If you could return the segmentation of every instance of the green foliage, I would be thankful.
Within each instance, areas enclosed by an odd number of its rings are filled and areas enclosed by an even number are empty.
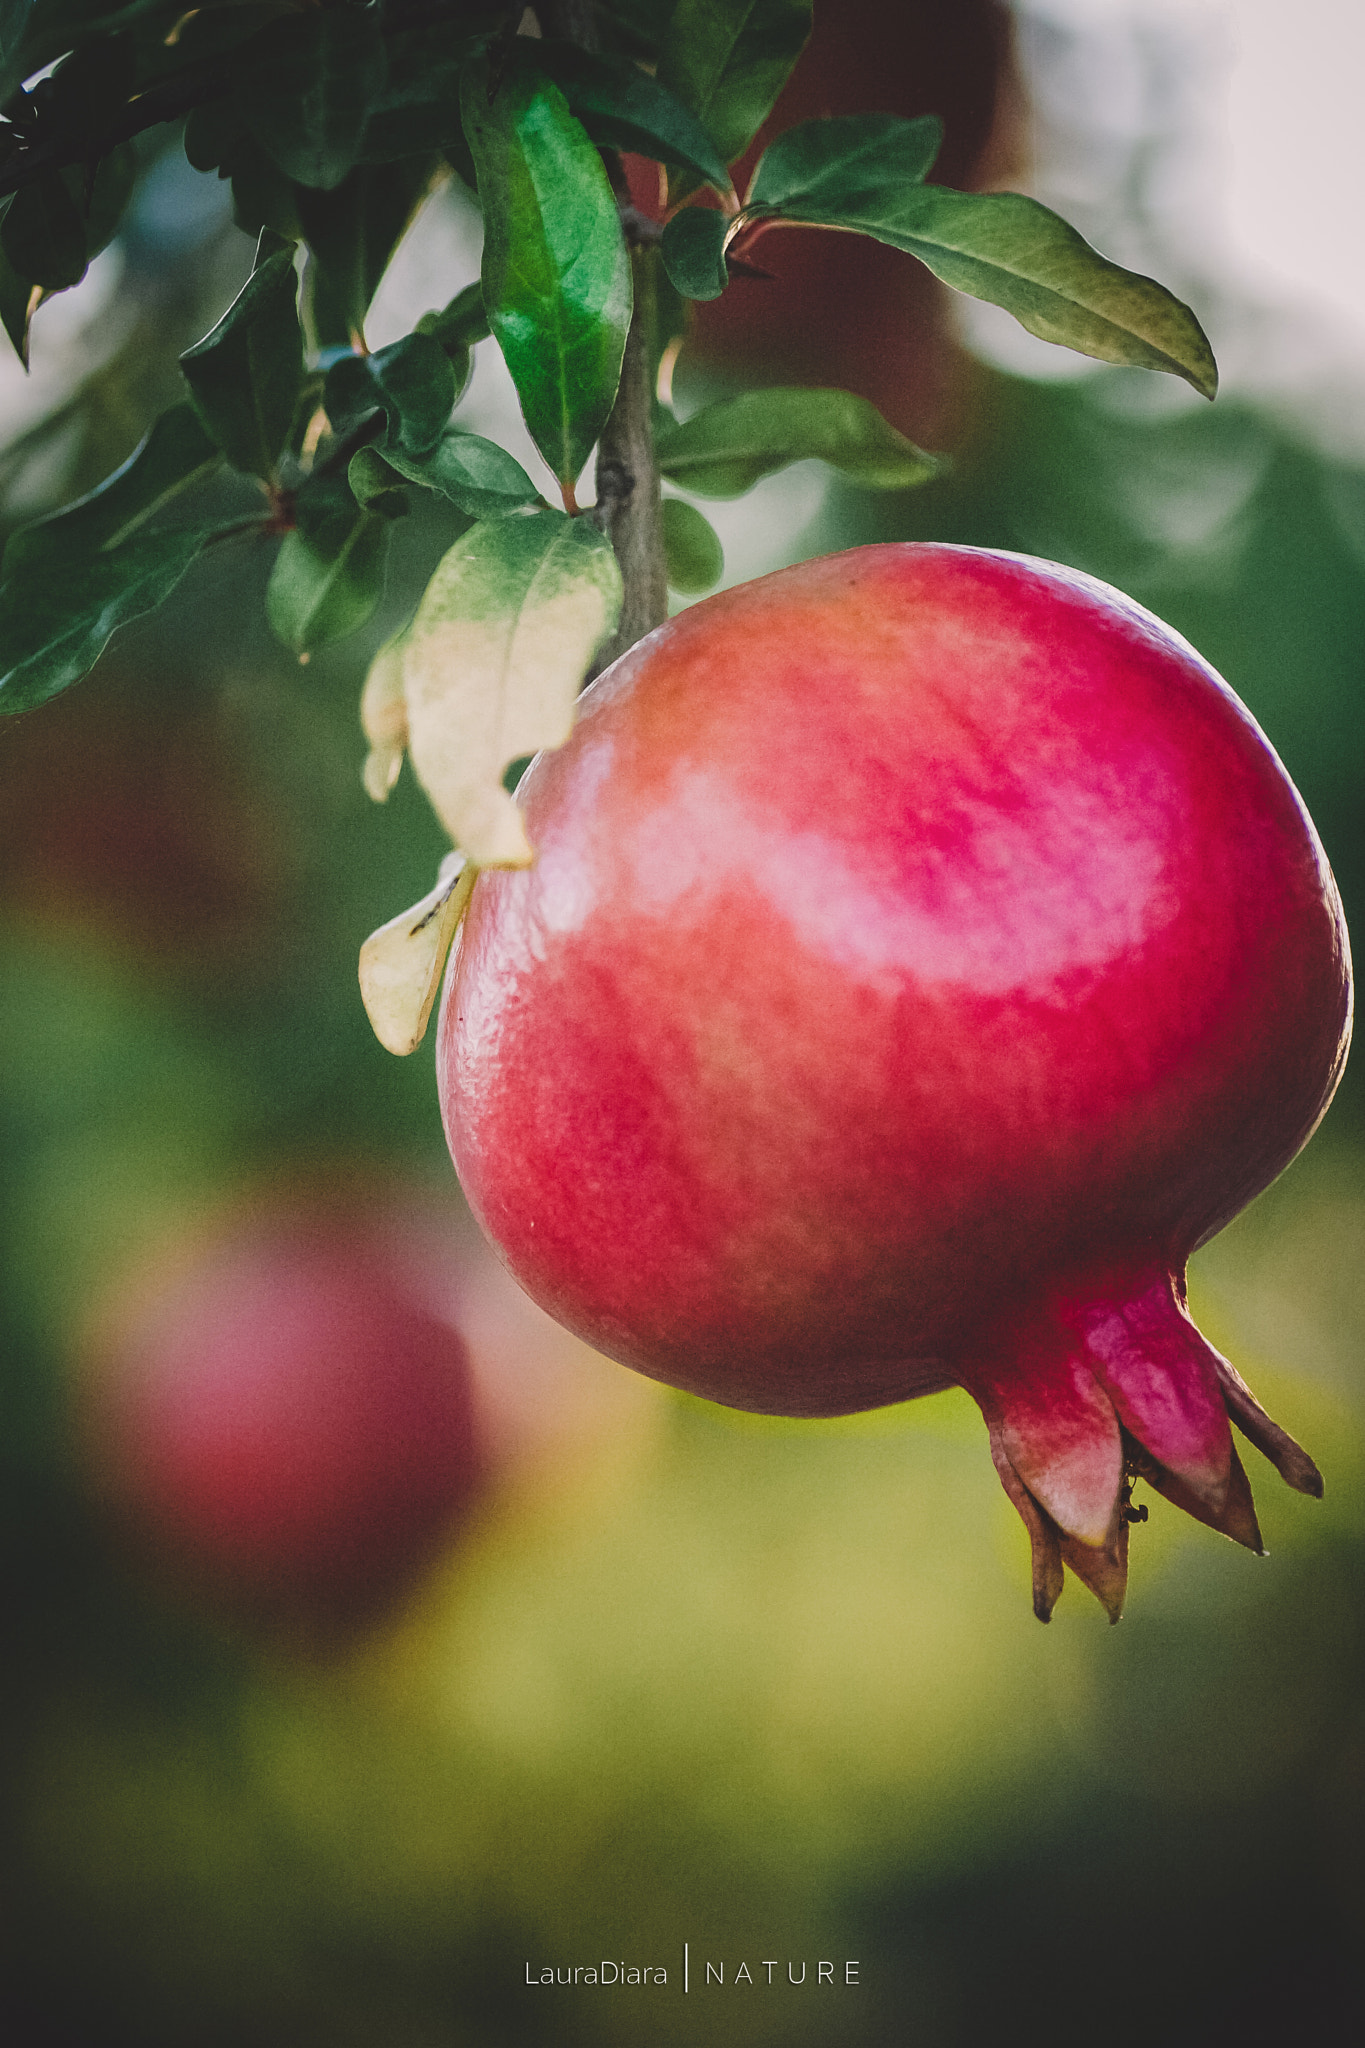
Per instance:
[[[915,256],[952,288],[1003,307],[1033,334],[1106,361],[1177,373],[1210,398],[1217,389],[1217,372],[1207,339],[1191,310],[1155,281],[1123,269],[1098,254],[1073,228],[1035,200],[1013,193],[972,194],[923,183],[942,139],[939,124],[926,116],[912,122],[887,115],[816,120],[789,131],[770,146],[756,169],[744,213],[750,218],[815,224],[861,232]]]
[[[721,542],[708,520],[694,506],[679,498],[665,498],[661,507],[663,535],[669,585],[683,594],[703,593],[717,583],[724,570],[724,556]]]
[[[747,210],[772,211],[806,223],[859,227],[875,234],[877,222],[902,204],[908,187],[922,183],[942,147],[942,124],[934,115],[910,119],[889,115],[866,114],[825,118],[803,123],[779,136],[760,158],[745,202]]]
[[[270,627],[283,644],[301,654],[343,637],[365,624],[382,598],[389,529],[388,520],[358,506],[348,488],[343,485],[319,495],[310,508],[300,500],[300,524],[286,535],[275,562],[265,596]]]
[[[346,345],[363,333],[367,311],[390,259],[426,193],[436,170],[435,156],[410,156],[394,163],[357,165],[336,187],[326,191],[297,186],[294,197],[297,220],[312,257],[307,276],[307,309],[312,338],[317,346]]]
[[[812,0],[676,0],[660,56],[659,77],[703,123],[727,165],[743,153],[772,106],[809,35],[812,23]],[[693,188],[697,180],[684,178],[672,184],[674,196]]]
[[[455,375],[446,352],[430,335],[415,333],[369,356],[345,356],[329,370],[324,388],[324,405],[335,433],[346,436],[375,413],[382,414],[391,444],[419,455],[433,448],[450,416],[456,397]]]
[[[542,42],[534,60],[563,91],[571,111],[580,119],[595,142],[649,156],[726,192],[730,183],[724,160],[699,120],[669,88],[627,61],[591,55],[570,45]]]
[[[744,393],[705,407],[684,423],[664,422],[657,431],[656,448],[662,475],[697,495],[718,498],[739,497],[763,477],[797,461],[819,457],[859,484],[884,489],[905,489],[924,482],[938,473],[943,464],[914,445],[861,396],[834,390],[777,387]]]
[[[181,367],[202,422],[234,468],[272,482],[293,418],[303,374],[303,338],[297,311],[297,283],[292,245],[275,248],[264,234],[256,268],[215,328],[181,357]]]
[[[490,324],[508,364],[532,438],[562,487],[572,486],[603,426],[616,394],[632,303],[630,264],[614,199],[600,157],[558,87],[514,53],[490,97],[494,81],[486,56],[477,57],[465,70],[462,103],[466,135],[478,172],[484,209],[483,298]]]
[[[187,162],[230,183],[233,220],[259,238],[255,269],[221,320],[180,358],[190,401],[165,412],[136,454],[97,491],[10,538],[0,590],[0,705],[35,704],[84,672],[118,625],[161,602],[207,539],[233,528],[207,522],[178,495],[225,464],[266,487],[237,526],[282,538],[266,601],[272,630],[300,654],[357,630],[381,601],[391,535],[438,498],[443,519],[477,523],[440,569],[428,617],[449,640],[462,603],[472,632],[495,586],[507,593],[540,547],[533,599],[502,614],[530,705],[532,658],[545,664],[547,697],[510,753],[467,691],[435,695],[464,728],[443,738],[429,719],[419,746],[445,822],[458,812],[481,845],[526,850],[497,806],[472,826],[440,757],[478,730],[483,793],[557,722],[620,595],[616,561],[593,516],[567,523],[508,451],[454,423],[478,342],[497,337],[533,440],[572,506],[571,491],[615,404],[638,285],[644,362],[654,367],[686,327],[688,302],[718,297],[753,231],[800,223],[866,234],[915,256],[954,288],[1004,306],[1034,333],[1107,360],[1173,371],[1211,395],[1217,375],[1199,322],[1160,285],[1111,264],[1054,214],[1019,194],[966,194],[926,183],[942,137],[938,119],[855,113],[796,125],[769,144],[737,213],[727,168],[751,145],[811,31],[812,0],[594,0],[592,51],[554,37],[569,15],[540,15],[549,37],[519,36],[505,0],[448,0],[430,15],[367,0],[229,0],[188,11],[176,0],[0,0],[0,324],[26,362],[34,309],[78,280],[118,228],[147,151],[138,134],[183,117]],[[859,397],[834,390],[744,391],[679,422],[655,412],[661,473],[689,494],[732,497],[790,463],[818,457],[858,485],[902,491],[939,467]],[[384,270],[429,190],[451,174],[476,188],[485,226],[482,277],[373,354],[364,330]],[[707,589],[723,570],[719,540],[694,506],[674,497],[663,506],[661,539],[674,589]],[[662,233],[629,210],[612,152],[626,148],[667,167],[674,201],[711,185],[723,201],[675,209]],[[553,649],[554,587],[571,622],[566,652]],[[501,688],[482,640],[481,688]]]
[[[675,214],[666,225],[661,242],[661,255],[669,280],[683,297],[703,302],[718,297],[729,281],[725,258],[725,240],[729,224],[725,216],[709,207],[688,207]]]

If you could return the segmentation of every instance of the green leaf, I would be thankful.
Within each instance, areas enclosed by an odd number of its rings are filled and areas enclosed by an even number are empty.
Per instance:
[[[269,155],[249,136],[243,135],[232,147],[223,167],[231,182],[233,222],[244,232],[258,236],[266,228],[291,241],[301,240],[303,232],[298,210],[299,186],[289,179]]]
[[[414,333],[371,355],[342,357],[328,373],[324,389],[324,405],[335,433],[346,434],[376,409],[384,414],[390,441],[418,455],[434,447],[455,404],[456,388],[453,367],[439,344],[428,335]]]
[[[157,515],[174,496],[212,472],[223,460],[190,404],[182,403],[163,413],[129,459],[91,493],[47,517],[14,532],[4,547],[3,577],[59,570],[99,551],[119,547]]]
[[[182,355],[179,361],[201,420],[234,468],[270,482],[288,435],[303,374],[303,340],[297,310],[297,284],[291,248],[269,256],[253,272],[231,306],[211,332]]]
[[[491,330],[484,304],[482,282],[476,280],[455,296],[442,311],[424,314],[416,324],[416,332],[431,335],[449,353],[468,348],[489,337]]]
[[[685,170],[724,193],[731,187],[726,165],[703,126],[676,94],[627,60],[594,55],[567,44],[544,41],[535,48],[535,60],[563,91],[572,113],[581,120],[596,143],[634,152]]]
[[[27,368],[29,360],[29,331],[35,287],[32,282],[18,272],[5,254],[0,241],[0,321],[21,363]]]
[[[119,144],[99,161],[89,191],[86,212],[87,255],[92,258],[107,246],[116,233],[136,181],[138,162],[136,148],[130,143]],[[77,167],[67,173],[68,178],[78,181],[77,195],[79,204],[85,176],[84,169]]]
[[[255,138],[290,178],[301,184],[328,190],[340,184],[357,160],[372,101],[382,93],[387,73],[386,51],[375,8],[336,6],[316,9],[308,18],[283,22],[259,40],[261,60],[253,71],[251,91],[241,99],[244,118]]]
[[[44,171],[17,191],[0,227],[0,247],[17,274],[50,291],[66,290],[80,281],[87,267],[87,235],[85,217],[61,171]]]
[[[408,495],[401,487],[401,478],[373,447],[365,446],[355,452],[348,465],[347,478],[351,492],[362,509],[390,519],[405,516],[409,509]]]
[[[719,296],[729,282],[724,252],[728,223],[725,215],[711,208],[698,206],[682,209],[666,224],[661,241],[661,255],[669,280],[684,297],[696,300],[710,300]]]
[[[711,525],[696,508],[679,498],[664,498],[662,505],[662,528],[669,586],[685,594],[699,593],[714,587],[724,571],[724,556],[721,542]]]
[[[0,585],[0,712],[18,712],[33,708],[88,673],[116,628],[156,608],[167,598],[215,529],[202,527],[153,527],[136,533],[120,547],[69,560],[57,549],[46,559]]]
[[[363,332],[365,317],[388,263],[428,190],[436,159],[430,156],[412,156],[396,163],[358,166],[331,192],[300,186],[295,189],[298,218],[313,258],[306,280],[311,329],[318,347],[349,343]]]
[[[811,32],[812,0],[677,0],[660,54],[658,77],[703,122],[727,165],[742,154],[767,115]],[[696,185],[685,178],[670,184],[670,196],[679,196]]]
[[[1217,369],[1208,340],[1193,312],[1157,281],[1128,271],[1100,256],[1073,227],[1036,201],[1013,193],[973,194],[925,184],[907,186],[835,222],[832,212],[821,215],[825,223],[863,232],[915,256],[952,288],[1005,308],[1032,334],[1102,360],[1178,374],[1208,398],[1217,392]]]
[[[487,59],[483,55],[465,68],[462,95],[465,130],[476,164],[484,208],[483,296],[491,326],[508,364],[532,438],[564,488],[573,486],[616,398],[632,302],[631,268],[617,207],[600,157],[559,90],[515,50],[491,104]]]
[[[813,120],[786,131],[769,146],[757,165],[745,204],[747,209],[780,211],[787,219],[840,226],[873,222],[900,206],[906,187],[922,183],[942,147],[943,125],[934,115],[910,119],[884,114],[865,114]]]
[[[742,495],[763,477],[797,461],[819,457],[858,483],[878,488],[905,489],[937,475],[942,465],[899,433],[864,397],[835,390],[779,387],[748,392],[706,407],[685,422],[661,424],[655,441],[661,475],[698,495],[723,499]]]
[[[562,744],[571,729],[576,699],[593,654],[616,624],[621,604],[621,576],[611,545],[593,524],[547,509],[472,527],[447,553],[428,586],[402,648],[409,751],[414,770],[450,834],[478,866],[527,866],[533,858],[518,809],[501,782],[508,764],[529,753]]]
[[[273,568],[266,594],[266,611],[271,628],[284,645],[301,654],[341,638],[365,624],[382,599],[389,521],[349,503],[327,513],[307,531],[301,526],[286,535]]]
[[[471,52],[470,29],[478,24],[429,17],[417,28],[392,32],[385,37],[388,58],[387,77],[381,88],[371,90],[369,115],[359,155],[364,162],[389,162],[417,153],[440,152],[450,144],[462,145],[459,107],[460,73]]]
[[[384,446],[383,458],[402,476],[440,492],[461,511],[478,520],[494,519],[538,502],[540,493],[517,461],[495,442],[451,427],[428,452],[416,456],[401,447]]]

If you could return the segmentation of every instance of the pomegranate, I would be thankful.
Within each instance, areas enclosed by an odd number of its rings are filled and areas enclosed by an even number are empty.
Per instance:
[[[1320,1118],[1343,1068],[1351,1013],[1347,940],[1335,886],[1310,820],[1266,739],[1232,692],[1184,641],[1135,604],[1083,574],[1003,553],[939,545],[882,545],[807,563],[697,604],[624,655],[587,693],[570,743],[538,760],[521,785],[535,868],[480,876],[443,993],[438,1065],[447,1138],[469,1200],[512,1271],[539,1303],[601,1350],[647,1374],[736,1408],[806,1417],[857,1411],[960,1384],[983,1409],[999,1474],[1033,1541],[1035,1611],[1049,1618],[1068,1564],[1117,1618],[1125,1591],[1131,1486],[1139,1477],[1200,1520],[1259,1551],[1260,1533],[1228,1418],[1302,1491],[1320,1493],[1318,1470],[1203,1339],[1186,1312],[1186,1259],[1292,1160]]]
[[[86,1462],[115,1516],[173,1577],[243,1617],[326,1632],[369,1617],[403,1590],[433,1555],[475,1488],[482,1466],[465,1344],[454,1328],[420,1301],[391,1245],[359,1218],[321,1205],[261,1214],[228,1230],[114,1317],[118,1332],[94,1343],[81,1416]]]

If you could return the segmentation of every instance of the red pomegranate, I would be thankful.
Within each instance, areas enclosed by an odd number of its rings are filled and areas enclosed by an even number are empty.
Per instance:
[[[467,1504],[482,1470],[466,1346],[455,1329],[422,1302],[392,1245],[360,1218],[322,1204],[261,1213],[230,1228],[115,1315],[116,1333],[94,1343],[81,1417],[86,1465],[115,1514],[168,1573],[236,1615],[323,1633],[368,1618],[409,1587]]]
[[[1320,1118],[1343,1067],[1351,1015],[1347,940],[1335,886],[1312,825],[1269,744],[1232,692],[1182,639],[1129,600],[1082,574],[999,552],[886,544],[801,565],[696,605],[635,647],[587,692],[571,742],[539,760],[521,785],[536,866],[480,877],[444,992],[438,1061],[447,1137],[468,1198],[532,1297],[601,1350],[647,1374],[737,1408],[809,1417],[876,1407],[958,1383],[981,1404],[1000,1476],[1033,1538],[1035,1610],[1049,1617],[1068,1563],[1118,1618],[1134,1478],[1255,1550],[1261,1539],[1228,1417],[1304,1492],[1321,1492],[1319,1473],[1197,1332],[1185,1309],[1186,1259],[1292,1160]]]

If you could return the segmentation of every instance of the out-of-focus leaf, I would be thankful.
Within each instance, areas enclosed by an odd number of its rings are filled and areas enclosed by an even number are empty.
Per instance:
[[[594,55],[567,44],[542,41],[535,50],[536,61],[563,91],[570,107],[597,143],[631,151],[682,169],[723,192],[730,188],[727,168],[705,128],[678,96],[628,60]]]
[[[0,713],[32,709],[87,673],[117,627],[158,607],[170,594],[214,530],[210,527],[152,527],[136,533],[118,548],[66,560],[61,551],[0,585]]]
[[[380,88],[371,91],[369,115],[360,150],[361,162],[388,163],[418,152],[442,152],[449,144],[460,144],[459,80],[461,68],[471,52],[471,37],[481,25],[476,21],[428,19],[420,27],[392,33],[385,38],[388,58],[387,77]]]
[[[414,333],[371,355],[342,357],[327,373],[323,401],[334,431],[344,435],[376,409],[384,414],[390,442],[415,454],[424,453],[436,444],[455,404],[456,390],[454,372],[445,351],[430,336]]]
[[[340,184],[357,160],[372,101],[381,94],[387,75],[387,57],[376,8],[336,6],[316,9],[303,18],[281,22],[260,39],[261,60],[253,72],[251,90],[239,99],[246,123],[257,140],[290,178],[301,184],[328,190]]]
[[[384,445],[383,457],[400,475],[440,492],[461,511],[480,521],[496,518],[537,502],[540,495],[530,477],[507,451],[488,439],[450,427],[429,451],[416,456],[399,446]]]
[[[69,288],[82,279],[88,262],[86,221],[67,180],[59,170],[41,172],[16,192],[0,226],[0,247],[17,273],[52,292]]]
[[[462,96],[465,131],[475,161],[484,206],[483,297],[490,323],[509,367],[532,438],[563,487],[572,486],[599,434],[616,395],[632,303],[631,267],[616,204],[600,157],[559,89],[514,51],[491,104],[487,58],[482,56],[465,67]]]
[[[474,526],[448,551],[427,588],[403,649],[403,671],[409,745],[414,770],[451,836],[479,866],[521,867],[534,858],[517,807],[502,785],[508,763],[568,738],[578,693],[594,652],[614,626],[622,603],[620,572],[611,546],[595,526],[548,509]]]
[[[99,161],[89,194],[86,221],[87,255],[92,258],[107,246],[117,231],[136,180],[138,164],[137,151],[131,143],[123,143],[112,150]],[[84,183],[84,170],[77,167],[69,175]]]
[[[670,282],[686,298],[702,301],[717,298],[729,283],[723,247],[728,225],[725,215],[709,207],[695,206],[678,211],[668,223],[661,239],[662,260]]]
[[[260,262],[214,329],[179,359],[200,419],[234,468],[270,481],[287,438],[303,373],[303,339],[297,311],[297,284],[291,247],[284,247]]]
[[[939,472],[942,465],[902,435],[864,397],[836,390],[778,387],[748,392],[703,408],[684,423],[663,423],[657,431],[656,446],[661,474],[697,495],[724,499],[741,495],[763,477],[797,461],[819,457],[857,482],[878,488],[903,489],[924,482]]]
[[[348,343],[363,332],[365,317],[390,258],[426,194],[437,159],[432,156],[411,156],[391,164],[358,166],[334,190],[322,191],[300,186],[295,189],[298,218],[313,259],[306,281],[311,325],[318,347]]]
[[[118,547],[155,517],[173,497],[217,468],[223,459],[190,404],[177,405],[162,415],[127,461],[91,493],[45,518],[13,533],[4,547],[3,577],[54,572],[102,549]]]
[[[413,1053],[423,1039],[440,986],[445,959],[468,903],[479,870],[460,853],[451,853],[442,861],[436,886],[421,901],[371,934],[360,950],[359,978],[363,1002],[374,1032],[385,1049],[401,1057]]]
[[[896,211],[908,186],[922,183],[942,147],[943,125],[934,115],[911,119],[885,114],[864,114],[812,120],[784,132],[769,146],[758,163],[745,203],[747,208],[778,211],[787,218],[817,224],[849,225]]]
[[[660,53],[658,78],[702,121],[727,165],[743,153],[775,101],[809,35],[812,23],[811,0],[677,0]],[[697,178],[686,174],[670,183],[670,195],[675,198],[695,188]]]
[[[724,556],[721,542],[711,525],[697,509],[680,498],[664,498],[662,506],[662,525],[668,584],[685,595],[712,589],[724,571]]]
[[[275,635],[292,651],[304,653],[348,635],[367,622],[382,598],[389,521],[357,507],[347,494],[346,500],[317,520],[286,534],[273,568],[266,593],[267,618]]]

